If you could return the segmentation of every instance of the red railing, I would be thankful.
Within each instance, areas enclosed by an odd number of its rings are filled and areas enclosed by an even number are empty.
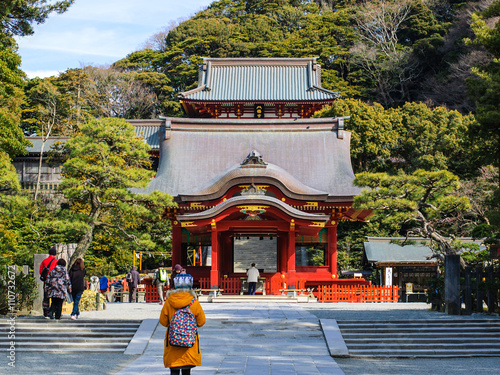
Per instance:
[[[231,295],[240,294],[242,285],[241,278],[238,278],[234,277],[232,278],[222,278],[220,283],[222,291],[223,294],[227,294]]]
[[[272,295],[277,295],[286,294],[285,290],[287,287],[287,278],[282,278],[279,274],[278,276],[270,278],[271,279],[266,279],[266,293]]]
[[[203,277],[199,279],[200,287],[202,289],[210,289],[210,278],[208,277]]]
[[[397,302],[399,298],[399,286],[381,286],[363,285],[355,286],[357,285],[347,286],[337,285],[320,285],[318,292],[318,302],[359,302],[363,303],[370,302]]]

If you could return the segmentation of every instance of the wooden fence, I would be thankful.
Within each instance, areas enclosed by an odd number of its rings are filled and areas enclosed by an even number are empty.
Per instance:
[[[222,293],[225,294],[232,295],[236,295],[240,294],[241,290],[242,284],[241,278],[237,277],[239,278],[234,277],[230,278],[226,278],[222,278],[220,284],[223,291]]]
[[[372,286],[374,285],[348,286],[337,285],[320,285],[318,292],[318,302],[356,302],[360,303],[371,302],[397,302],[399,299],[399,286]]]

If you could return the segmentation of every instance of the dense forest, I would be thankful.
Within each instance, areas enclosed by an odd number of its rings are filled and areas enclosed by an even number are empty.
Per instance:
[[[55,209],[22,194],[10,158],[24,154],[28,142],[25,135],[82,135],[89,123],[105,125],[104,118],[144,119],[162,116],[184,116],[177,95],[197,86],[198,69],[203,57],[317,57],[322,69],[322,87],[341,93],[340,99],[314,116],[351,116],[345,127],[352,132],[351,156],[358,184],[387,190],[387,197],[365,195],[357,204],[377,209],[378,215],[369,223],[342,223],[339,232],[339,269],[360,268],[363,237],[367,235],[403,236],[416,234],[431,237],[432,232],[450,238],[465,236],[488,239],[492,244],[500,242],[500,199],[498,170],[500,157],[500,1],[426,0],[219,0],[187,20],[167,26],[144,42],[144,47],[109,66],[89,66],[68,70],[55,77],[28,79],[20,69],[20,59],[13,36],[31,35],[33,25],[66,10],[74,1],[59,1],[48,7],[35,0],[7,0],[0,12],[0,213],[1,263],[28,263],[33,253],[46,251],[52,243],[78,243],[87,235],[86,261],[92,272],[110,274],[126,271],[132,249],[152,249],[169,252],[169,230],[156,212],[148,212],[122,190],[128,187],[120,182],[122,205],[95,217],[91,198],[81,195],[74,181],[84,176],[72,173],[69,153],[78,158],[85,148],[82,142],[76,150],[63,149],[67,181],[62,184],[67,204]],[[465,256],[472,264],[490,260],[490,252],[471,249]],[[171,204],[168,197],[151,197],[148,207],[162,204]],[[109,187],[99,186],[102,197],[109,197]],[[103,134],[84,134],[89,143]],[[124,213],[120,225],[112,222],[118,213]],[[456,246],[450,240],[446,246],[436,239],[437,247]],[[147,218],[138,226],[138,217]]]

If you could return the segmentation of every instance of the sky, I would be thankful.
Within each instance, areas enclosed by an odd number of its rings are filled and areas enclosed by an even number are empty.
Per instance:
[[[42,24],[34,26],[34,35],[16,38],[19,45],[19,53],[22,59],[21,69],[31,78],[55,75],[70,68],[79,68],[86,65],[108,65],[143,47],[148,38],[163,30],[172,22],[189,18],[199,11],[207,7],[213,0],[76,0],[66,13],[60,14],[54,13]]]

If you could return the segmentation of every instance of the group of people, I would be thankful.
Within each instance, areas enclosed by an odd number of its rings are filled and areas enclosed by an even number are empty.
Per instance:
[[[181,264],[176,264],[173,268],[171,277],[169,278],[167,269],[165,268],[163,262],[160,262],[159,267],[155,272],[153,277],[152,284],[156,286],[160,300],[158,304],[163,305],[164,303],[164,294],[165,288],[169,289],[171,286],[175,287],[174,280],[176,276],[181,275],[185,275],[187,270],[180,265]]]
[[[56,247],[52,246],[49,251],[49,256],[43,260],[40,266],[40,274],[42,274],[44,268],[47,267],[48,271],[44,284],[43,314],[46,319],[54,319],[58,320],[61,318],[63,302],[66,298],[67,293],[71,294],[73,302],[73,309],[71,315],[71,319],[75,320],[80,317],[79,304],[82,295],[85,289],[85,283],[84,278],[86,274],[83,259],[78,258],[68,272],[66,268],[67,264],[64,259],[56,259]]]
[[[164,344],[164,366],[170,369],[172,375],[189,375],[194,367],[201,366],[200,342],[196,327],[200,327],[205,324],[206,318],[203,310],[193,289],[193,279],[180,264],[175,264],[170,280],[167,271],[161,262],[159,269],[155,272],[153,282],[157,287],[160,298],[160,302],[163,306],[160,314],[159,323],[167,328]],[[49,252],[49,257],[44,260],[40,267],[40,275],[45,267],[49,269],[44,285],[44,299],[43,304],[44,316],[48,319],[60,319],[61,315],[63,302],[66,297],[66,293],[72,293],[74,304],[71,319],[77,319],[80,314],[78,307],[81,295],[85,289],[84,279],[86,272],[82,258],[78,258],[68,273],[66,269],[66,261],[62,259],[56,260],[56,248],[52,247]],[[192,342],[188,345],[176,344],[172,339],[173,324],[180,309],[190,315],[196,332]],[[140,276],[134,266],[126,276],[130,290],[130,302],[135,301],[138,285],[140,281]],[[255,289],[259,274],[253,263],[251,268],[247,271],[249,288],[249,294],[255,294]],[[166,299],[164,299],[164,287],[170,287],[166,294]]]

